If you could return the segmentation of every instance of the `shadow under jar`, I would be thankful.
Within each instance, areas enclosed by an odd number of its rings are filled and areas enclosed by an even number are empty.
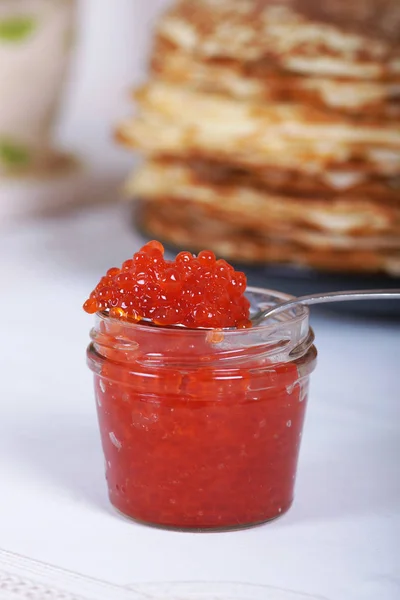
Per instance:
[[[316,353],[306,307],[297,306],[264,325],[242,330],[214,330],[158,327],[115,320],[102,313],[97,314],[88,353],[88,363],[94,374],[95,393],[111,503],[122,513],[136,520],[154,525],[182,530],[225,530],[251,526],[276,518],[287,511],[292,503],[299,450],[307,401],[309,377],[315,366]],[[251,288],[246,293],[254,310],[274,305],[291,297],[274,291]]]

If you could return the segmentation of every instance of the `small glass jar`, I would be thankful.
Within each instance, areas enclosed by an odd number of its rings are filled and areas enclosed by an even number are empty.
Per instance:
[[[149,524],[182,530],[224,530],[252,526],[275,518],[286,512],[292,504],[297,464],[308,392],[309,376],[317,363],[313,332],[309,327],[308,308],[298,306],[257,327],[241,330],[193,330],[182,328],[164,328],[115,320],[104,313],[98,314],[88,350],[88,363],[94,374],[95,393],[111,504],[125,515]],[[247,294],[254,310],[271,306],[290,298],[284,294],[250,287]]]

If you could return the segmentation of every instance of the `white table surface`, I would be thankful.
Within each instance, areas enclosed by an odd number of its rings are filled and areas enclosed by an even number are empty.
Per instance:
[[[50,570],[48,564],[122,587],[99,587],[86,598],[126,598],[128,585],[149,581],[232,581],[266,584],[336,600],[398,600],[400,596],[400,445],[399,416],[400,326],[393,323],[357,321],[337,314],[318,314],[313,321],[319,352],[319,363],[313,378],[294,506],[285,517],[264,526],[239,532],[212,534],[174,533],[134,524],[117,515],[108,504],[90,374],[84,361],[91,319],[80,307],[87,294],[108,267],[119,263],[136,250],[142,240],[132,232],[125,206],[91,208],[81,212],[16,224],[0,231],[0,265],[3,314],[1,319],[0,356],[0,599],[8,597],[1,587],[1,574],[30,574],[37,582],[45,571],[48,581],[64,571]],[[73,579],[81,592],[85,587],[74,575],[64,576]]]

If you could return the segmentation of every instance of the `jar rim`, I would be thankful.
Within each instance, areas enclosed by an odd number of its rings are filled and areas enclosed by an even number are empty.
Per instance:
[[[186,336],[190,333],[193,337],[199,336],[204,337],[205,333],[214,331],[223,333],[224,337],[229,336],[229,338],[243,336],[251,331],[264,335],[268,335],[268,331],[275,332],[280,324],[286,327],[295,326],[303,321],[308,320],[309,314],[309,308],[304,305],[298,304],[272,317],[264,325],[262,323],[248,329],[236,329],[232,328],[214,329],[201,328],[193,329],[185,327],[171,326],[155,326],[140,321],[141,331],[154,335],[155,331],[160,335],[167,333],[171,336],[171,331],[175,331]],[[265,304],[272,307],[276,305],[296,298],[293,295],[266,288],[252,286],[248,286],[245,293],[264,295],[269,298],[278,300],[278,302]],[[96,313],[97,317],[103,321],[119,323],[128,331],[137,327],[139,323],[126,321],[110,317],[106,311],[101,311]]]
[[[110,356],[109,351],[113,353],[114,358],[127,363],[137,361],[147,365],[198,365],[199,360],[210,366],[219,364],[223,368],[234,368],[246,360],[266,360],[270,363],[275,362],[288,362],[304,356],[313,343],[314,335],[309,326],[309,311],[306,306],[295,305],[268,319],[267,323],[244,329],[192,329],[184,327],[163,327],[134,323],[109,317],[107,313],[97,313],[97,323],[91,331],[92,347],[98,355]],[[262,288],[250,287],[246,290],[253,310],[263,309],[294,298],[291,295]]]

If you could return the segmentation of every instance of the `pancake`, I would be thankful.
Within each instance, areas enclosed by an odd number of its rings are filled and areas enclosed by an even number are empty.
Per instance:
[[[152,235],[179,246],[198,250],[208,247],[228,259],[253,263],[293,265],[327,271],[400,275],[400,0],[177,0],[157,24],[151,60],[150,82],[136,92],[137,114],[121,123],[116,134],[121,143],[144,154],[144,163],[127,182],[128,196],[140,200],[142,224]]]
[[[367,170],[354,167],[350,170],[327,170],[323,172],[310,174],[302,172],[273,167],[254,167],[250,169],[235,167],[227,163],[203,159],[188,159],[183,162],[168,156],[158,157],[158,163],[177,165],[186,164],[194,173],[198,179],[217,184],[225,184],[237,186],[245,186],[269,192],[278,192],[288,195],[315,197],[330,197],[349,192],[378,201],[400,204],[400,176],[382,177],[370,175]]]
[[[396,0],[322,0],[235,0],[179,0],[158,24],[157,33],[159,38],[187,53],[208,58],[230,58],[255,65],[261,71],[273,68],[297,74],[356,79],[391,79],[400,77],[400,3]]]
[[[166,198],[187,206],[201,205],[211,213],[217,213],[219,218],[226,222],[249,227],[278,239],[292,240],[313,247],[335,247],[340,248],[395,247],[400,249],[400,203],[394,204],[381,201],[377,203],[367,197],[347,194],[330,197],[310,198],[302,196],[288,196],[244,186],[217,184],[199,178],[194,170],[186,165],[156,163],[158,162],[147,162],[134,172],[126,187],[129,196],[153,200]]]
[[[179,247],[199,251],[206,247],[213,250],[219,256],[244,263],[260,264],[285,264],[305,268],[312,268],[323,271],[357,273],[384,273],[391,276],[400,276],[400,249],[355,249],[307,248],[299,244],[283,241],[279,243],[266,235],[243,226],[227,223],[215,214],[210,215],[204,206],[179,203],[173,200],[163,200],[149,200],[142,203],[138,223],[152,236]]]
[[[400,82],[347,80],[324,77],[306,77],[273,70],[257,73],[246,64],[234,59],[221,60],[196,56],[158,40],[153,50],[151,63],[152,75],[173,84],[188,87],[200,91],[224,94],[250,101],[307,103],[319,107],[351,115],[360,120],[368,118],[400,120]]]
[[[355,124],[351,119],[331,115],[306,105],[245,102],[214,94],[201,93],[158,82],[154,82],[138,91],[137,98],[140,108],[138,116],[121,124],[118,130],[118,138],[127,145],[139,149],[148,154],[167,154],[181,158],[195,157],[208,158],[242,167],[263,167],[268,166],[310,173],[323,173],[327,168],[351,170],[353,166],[367,170],[371,174],[397,176],[400,172],[400,124],[376,123]]]

